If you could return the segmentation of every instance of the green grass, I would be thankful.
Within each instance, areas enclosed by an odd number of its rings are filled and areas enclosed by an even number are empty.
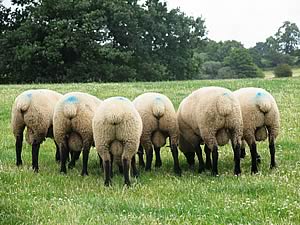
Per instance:
[[[15,85],[0,85],[0,94],[1,100],[0,115],[1,139],[0,146],[0,224],[300,224],[300,156],[299,151],[300,135],[300,78],[290,78],[288,79],[271,79],[196,81],[146,83],[100,84],[93,83],[83,84]],[[53,141],[49,139],[41,145],[39,161],[40,169],[39,174],[34,174],[30,167],[31,163],[31,148],[26,142],[23,147],[23,166],[18,169],[15,165],[15,155],[14,140],[10,127],[10,110],[15,97],[24,90],[35,88],[49,88],[64,93],[71,91],[83,91],[97,96],[102,99],[115,95],[127,97],[131,99],[146,91],[156,91],[168,95],[177,108],[181,100],[193,90],[208,85],[223,86],[233,90],[243,87],[252,86],[265,88],[273,94],[277,101],[281,115],[281,132],[276,143],[277,150],[276,155],[278,167],[274,170],[269,170],[270,157],[267,143],[258,143],[258,150],[262,157],[262,162],[259,168],[259,175],[250,175],[250,159],[248,150],[245,159],[241,161],[242,176],[236,178],[233,174],[233,153],[229,146],[219,148],[219,177],[212,177],[208,171],[201,175],[188,171],[186,162],[181,153],[179,158],[183,172],[182,177],[176,177],[172,171],[173,162],[169,148],[162,149],[162,156],[163,166],[159,169],[154,169],[149,173],[142,171],[138,179],[133,179],[133,186],[127,189],[123,187],[123,177],[116,172],[113,178],[113,184],[111,188],[104,188],[103,173],[98,166],[98,160],[95,149],[91,150],[88,168],[90,176],[84,178],[79,175],[82,167],[81,158],[73,170],[68,170],[68,174],[64,176],[59,173],[59,165],[54,161],[55,149]]]

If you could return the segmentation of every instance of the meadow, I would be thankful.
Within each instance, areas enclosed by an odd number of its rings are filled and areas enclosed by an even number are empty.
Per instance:
[[[185,81],[142,83],[121,83],[49,84],[15,85],[0,85],[0,187],[0,224],[300,224],[300,156],[299,152],[300,136],[300,77],[295,78],[198,81]],[[262,158],[258,174],[251,176],[250,167],[250,154],[247,147],[246,158],[241,161],[242,176],[237,177],[233,175],[233,153],[229,145],[219,148],[219,177],[212,177],[209,171],[201,174],[189,170],[182,152],[179,158],[183,173],[181,177],[176,176],[172,170],[173,164],[171,153],[168,147],[162,148],[162,158],[163,166],[157,170],[154,166],[151,172],[140,171],[140,178],[132,179],[133,185],[129,188],[123,187],[123,177],[116,171],[112,181],[112,187],[104,187],[103,173],[100,169],[95,149],[91,150],[89,162],[89,177],[80,177],[82,163],[80,159],[73,170],[68,170],[68,175],[60,175],[59,166],[55,161],[55,145],[50,138],[41,145],[39,160],[40,173],[36,174],[31,170],[31,148],[27,143],[23,143],[23,165],[18,168],[15,164],[15,141],[10,128],[10,116],[12,104],[16,96],[25,90],[35,88],[48,88],[63,93],[74,91],[88,92],[102,99],[112,96],[123,96],[133,99],[139,94],[149,91],[159,92],[169,96],[177,109],[182,99],[194,90],[201,87],[210,85],[221,86],[234,90],[243,87],[251,86],[264,88],[273,94],[278,104],[281,115],[281,131],[276,143],[276,151],[277,169],[269,170],[270,158],[267,142],[259,143],[258,150]]]

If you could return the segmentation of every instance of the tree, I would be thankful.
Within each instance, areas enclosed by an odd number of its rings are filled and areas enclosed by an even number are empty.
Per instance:
[[[225,58],[224,63],[225,65],[230,67],[234,72],[234,73],[237,77],[235,78],[246,78],[263,77],[263,74],[253,62],[251,57],[247,50],[245,49],[238,48],[231,51],[231,53]]]
[[[299,29],[295,23],[292,23],[288,21],[285,21],[281,27],[280,27],[275,35],[276,39],[277,42],[279,47],[279,51],[285,54],[290,54],[294,52],[299,47],[300,43],[300,33]]]

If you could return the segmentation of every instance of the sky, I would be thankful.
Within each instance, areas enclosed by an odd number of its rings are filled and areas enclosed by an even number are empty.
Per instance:
[[[258,42],[263,42],[270,36],[274,35],[280,26],[286,21],[295,22],[300,29],[300,0],[166,0],[169,9],[178,7],[189,16],[199,17],[200,16],[205,19],[205,23],[208,31],[208,38],[216,41],[235,40],[240,41],[246,47],[253,47]],[[7,7],[10,3],[10,0],[4,0],[3,2]]]

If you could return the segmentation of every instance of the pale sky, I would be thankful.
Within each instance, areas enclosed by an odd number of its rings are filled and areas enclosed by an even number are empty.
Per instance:
[[[250,47],[254,46],[256,42],[264,41],[268,37],[275,34],[278,28],[282,25],[284,21],[288,21],[296,23],[300,30],[300,0],[166,0],[169,9],[178,7],[188,15],[196,17],[201,16],[205,19],[205,23],[208,31],[208,37],[216,41],[235,40],[242,42],[246,47]],[[9,5],[10,0],[3,0],[4,5]]]

